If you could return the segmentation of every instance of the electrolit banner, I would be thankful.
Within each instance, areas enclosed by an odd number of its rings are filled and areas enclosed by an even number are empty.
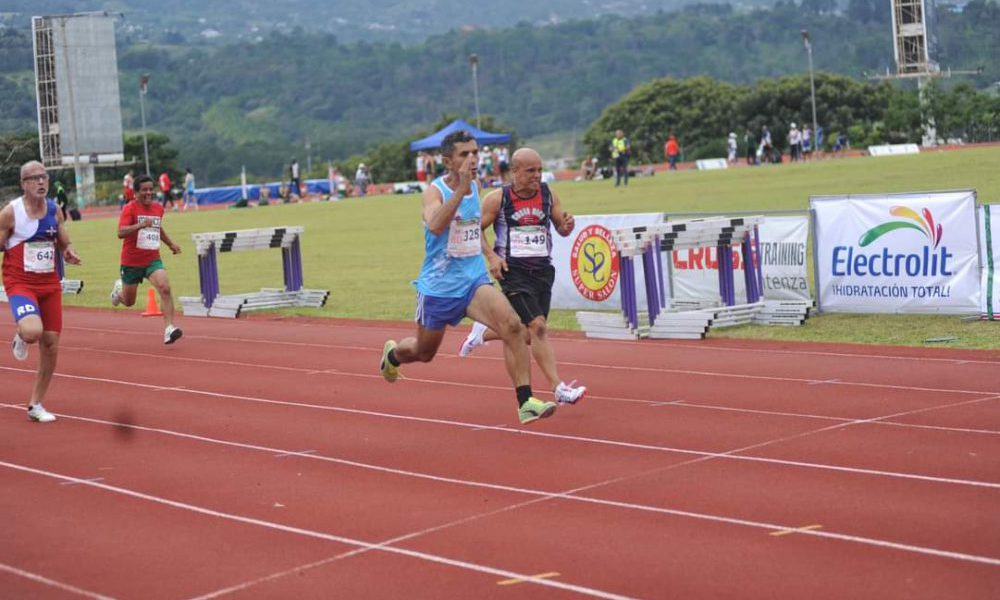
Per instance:
[[[767,216],[758,228],[759,239],[757,260],[761,262],[764,298],[770,300],[786,300],[807,301],[811,299],[807,278],[806,251],[809,219],[805,216]],[[673,293],[676,299],[719,300],[718,260],[717,249],[713,247],[673,250],[671,262]],[[734,268],[737,272],[734,279],[737,302],[745,300],[745,282],[741,247],[735,246],[731,249]]]
[[[620,257],[611,239],[611,229],[662,223],[663,217],[662,212],[641,214],[591,215],[575,216],[575,227],[568,237],[553,234],[552,262],[555,267],[555,280],[552,292],[551,309],[621,310],[620,283]],[[641,271],[641,259],[637,259],[640,275],[636,279],[637,294],[641,311],[645,309],[645,287]]]
[[[815,221],[817,297],[820,310],[830,312],[957,314],[976,313],[980,307],[980,274],[976,224],[975,191],[815,197],[810,199]]]

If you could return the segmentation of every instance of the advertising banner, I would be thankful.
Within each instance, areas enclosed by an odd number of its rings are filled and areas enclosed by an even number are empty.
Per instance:
[[[555,309],[598,310],[621,310],[621,300],[619,282],[620,258],[611,240],[611,229],[654,224],[662,222],[664,216],[660,213],[642,213],[644,214],[585,215],[575,216],[575,228],[568,237],[553,235],[552,261],[555,267],[555,280],[553,288],[551,307]],[[645,287],[642,277],[637,277],[637,291],[640,302],[640,311],[645,309]],[[641,274],[641,259],[637,259],[637,266]]]
[[[1000,205],[985,205],[980,207],[980,241],[982,270],[981,275],[981,314],[987,318],[993,320],[1000,319],[1000,271],[1000,226]]]
[[[768,216],[758,228],[760,253],[757,259],[761,261],[764,299],[783,300],[807,300],[811,298],[807,281],[806,248],[808,232],[808,216]],[[717,249],[712,247],[679,250],[672,253],[672,274],[673,294],[676,299],[719,299],[718,262]],[[734,277],[736,297],[740,303],[745,296],[745,280],[741,272]],[[745,271],[739,246],[732,248],[734,270]]]
[[[967,314],[977,312],[980,307],[980,274],[975,212],[975,191],[966,191],[854,196],[825,196],[810,198],[815,224],[815,268],[818,304],[821,310],[835,312],[881,313]]]

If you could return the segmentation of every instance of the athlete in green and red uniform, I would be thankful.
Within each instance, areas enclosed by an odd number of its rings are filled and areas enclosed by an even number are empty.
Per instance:
[[[123,240],[121,256],[121,278],[115,282],[111,295],[112,306],[124,305],[131,306],[135,304],[138,285],[146,278],[160,294],[160,301],[165,323],[164,344],[172,344],[182,336],[182,331],[173,324],[174,308],[169,280],[160,256],[159,249],[161,241],[169,247],[173,254],[180,254],[181,248],[172,241],[162,226],[164,207],[154,200],[154,181],[147,175],[141,175],[133,182],[137,197],[123,208],[119,221],[118,238]]]

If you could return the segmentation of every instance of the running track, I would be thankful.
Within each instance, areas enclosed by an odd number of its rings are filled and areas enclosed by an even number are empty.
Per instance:
[[[383,340],[411,332],[407,323],[255,318],[237,321],[185,319],[185,337],[173,347],[162,346],[161,320],[140,319],[135,312],[68,309],[59,368],[45,405],[60,418],[53,425],[27,423],[22,405],[29,394],[37,352],[23,364],[0,352],[0,596],[7,598],[620,598],[1000,598],[1000,353],[712,340],[691,343],[593,341],[567,334],[553,339],[564,377],[582,379],[591,387],[587,399],[527,428],[519,425],[497,342],[464,360],[454,355],[465,331],[452,331],[433,364],[405,366],[403,381],[387,385],[375,369]],[[14,326],[4,318],[0,338],[9,340]]]

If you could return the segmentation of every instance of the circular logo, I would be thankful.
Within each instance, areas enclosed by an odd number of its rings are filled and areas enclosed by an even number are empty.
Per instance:
[[[611,231],[602,225],[591,225],[584,228],[578,235],[573,244],[570,257],[570,269],[574,285],[580,294],[586,299],[600,302],[606,300],[615,290],[619,276],[619,254],[611,239]]]

